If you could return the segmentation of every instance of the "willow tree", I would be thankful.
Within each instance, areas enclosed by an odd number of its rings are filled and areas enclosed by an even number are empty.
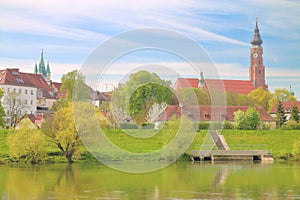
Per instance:
[[[41,129],[43,133],[50,137],[55,144],[65,157],[67,159],[68,163],[72,163],[73,162],[72,158],[75,153],[79,153],[79,145],[81,144],[79,136],[76,131],[74,121],[72,109],[72,105],[73,104],[69,103],[68,107],[64,107],[55,112],[54,115],[48,115],[42,125]]]

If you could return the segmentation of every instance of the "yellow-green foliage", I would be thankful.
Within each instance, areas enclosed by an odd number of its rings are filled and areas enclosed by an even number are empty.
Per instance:
[[[19,126],[14,129],[9,130],[8,143],[10,149],[9,153],[12,158],[19,160],[24,160],[33,163],[35,163],[43,161],[46,157],[46,142],[43,134],[33,125],[29,119],[24,119]]]

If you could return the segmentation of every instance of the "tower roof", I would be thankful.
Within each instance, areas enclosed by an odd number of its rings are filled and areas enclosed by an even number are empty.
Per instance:
[[[261,46],[261,45],[263,42],[260,35],[258,25],[258,23],[256,19],[256,23],[253,36],[250,42],[253,46]]]

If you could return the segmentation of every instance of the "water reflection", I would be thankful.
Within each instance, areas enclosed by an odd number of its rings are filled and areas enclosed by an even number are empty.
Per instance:
[[[265,165],[257,163],[217,163],[213,164],[209,163],[196,164],[186,163],[178,163],[157,172],[142,174],[130,174],[116,171],[99,164],[81,164],[65,165],[67,164],[10,166],[4,165],[0,165],[0,199],[82,199],[152,199],[156,200],[161,199],[243,199],[293,199],[300,198],[300,165],[276,164]]]

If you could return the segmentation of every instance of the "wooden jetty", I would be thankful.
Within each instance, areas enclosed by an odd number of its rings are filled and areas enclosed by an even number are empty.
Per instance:
[[[208,160],[213,161],[223,161],[242,160],[258,160],[271,162],[274,161],[272,154],[267,150],[230,150],[230,149],[223,135],[218,134],[216,130],[209,130],[210,134],[211,137],[214,143],[218,150],[192,150],[190,154],[191,159],[193,162],[196,161]]]

